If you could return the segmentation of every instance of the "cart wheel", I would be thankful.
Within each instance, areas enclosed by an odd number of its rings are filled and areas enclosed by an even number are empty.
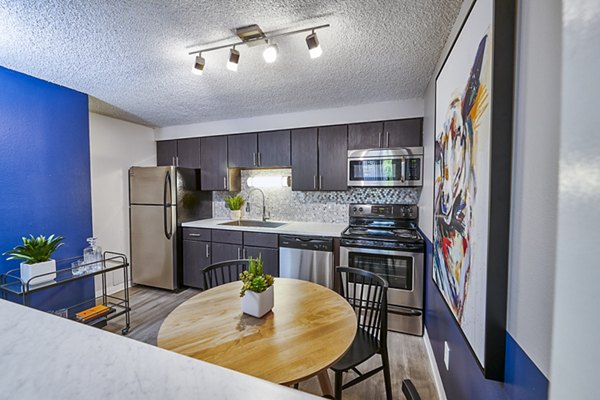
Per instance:
[[[127,335],[129,331],[129,327],[125,327],[127,328],[123,328],[121,332],[122,332],[123,335]]]

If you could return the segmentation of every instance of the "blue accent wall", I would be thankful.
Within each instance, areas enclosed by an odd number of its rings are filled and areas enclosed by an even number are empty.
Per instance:
[[[0,67],[0,214],[2,219],[0,225],[0,254],[11,249],[20,242],[22,236],[55,234],[65,236],[64,244],[52,258],[59,259],[80,255],[87,244],[85,239],[92,235],[88,99],[87,95],[4,68]],[[33,298],[32,305],[43,310],[54,310],[93,297],[94,287],[92,278],[40,293]],[[19,261],[7,261],[3,255],[0,260],[0,273],[19,266]]]
[[[425,280],[426,295],[425,300],[425,324],[448,400],[460,400],[475,399],[496,400],[517,399],[538,400],[547,399],[548,393],[548,380],[509,333],[506,333],[505,383],[485,379],[459,328],[457,323],[432,279],[432,256],[433,244],[424,234],[426,243]],[[444,356],[444,341],[447,341],[450,348],[450,370],[447,371],[443,360]]]

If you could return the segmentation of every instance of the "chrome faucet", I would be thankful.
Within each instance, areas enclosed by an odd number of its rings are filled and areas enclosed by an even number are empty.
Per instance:
[[[270,218],[270,212],[268,217],[267,214],[268,216],[266,209],[266,201],[264,192],[259,188],[254,188],[249,191],[248,196],[249,200],[251,196],[254,191],[257,191],[261,193],[262,197],[262,220],[263,222]],[[246,207],[246,212],[250,212],[250,204],[251,203],[247,202]]]

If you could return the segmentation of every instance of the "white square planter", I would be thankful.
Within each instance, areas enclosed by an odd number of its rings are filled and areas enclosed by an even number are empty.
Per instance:
[[[231,219],[235,221],[236,221],[240,220],[242,215],[242,211],[240,210],[230,210]]]
[[[55,273],[42,276],[36,278],[37,276],[48,273],[56,272],[56,261],[51,259],[47,261],[34,264],[21,263],[20,266],[21,279],[23,283],[27,283],[28,281],[31,286],[43,284],[52,281],[57,277]]]
[[[274,291],[272,285],[268,289],[261,293],[257,293],[249,290],[247,290],[241,300],[241,304],[243,313],[259,318],[263,316],[273,308],[274,304]]]

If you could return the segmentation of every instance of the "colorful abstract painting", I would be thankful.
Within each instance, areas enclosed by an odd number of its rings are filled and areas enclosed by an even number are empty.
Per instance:
[[[433,278],[479,361],[483,366],[485,353],[486,297],[488,245],[490,159],[491,110],[492,42],[492,0],[477,0],[436,80],[436,113],[435,132],[434,225]]]

